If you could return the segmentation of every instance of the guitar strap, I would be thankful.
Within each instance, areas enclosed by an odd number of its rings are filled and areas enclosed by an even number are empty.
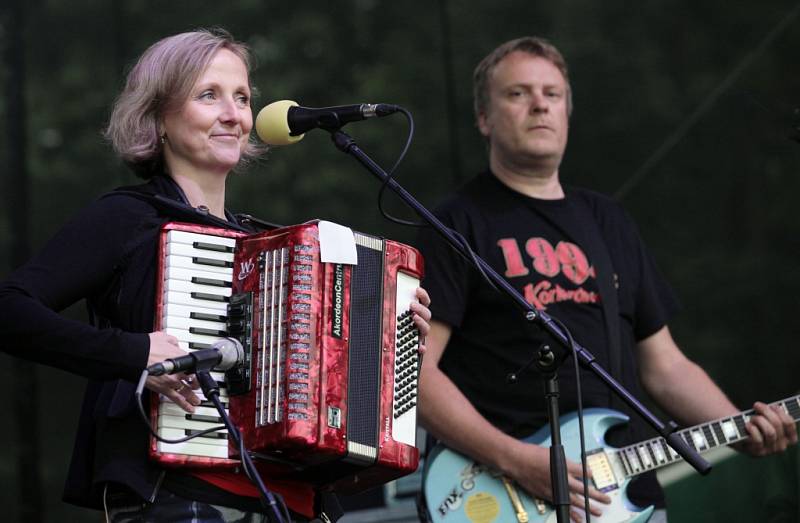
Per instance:
[[[578,225],[572,233],[575,239],[586,251],[595,268],[596,280],[601,297],[601,301],[609,358],[610,374],[617,380],[622,382],[622,358],[620,341],[619,311],[617,274],[614,270],[612,260],[594,211],[586,196],[579,192],[568,191],[573,203],[572,207],[578,219],[575,223]],[[612,403],[619,401],[614,394],[610,393]]]
[[[620,343],[619,308],[617,289],[617,275],[614,270],[609,252],[591,202],[585,193],[565,189],[570,209],[573,213],[575,220],[561,220],[557,221],[532,205],[527,206],[531,211],[583,248],[588,258],[594,266],[597,285],[601,298],[600,302],[604,324],[609,357],[609,373],[618,381],[623,382],[622,357]],[[610,405],[618,407],[622,405],[613,393],[609,391]]]

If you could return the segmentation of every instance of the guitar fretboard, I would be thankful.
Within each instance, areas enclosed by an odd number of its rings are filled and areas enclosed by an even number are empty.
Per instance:
[[[755,411],[751,409],[733,416],[720,419],[678,431],[679,435],[687,444],[698,452],[702,453],[720,446],[733,444],[749,437],[745,426]],[[674,451],[666,442],[664,438],[656,438],[618,449],[616,453],[627,477],[631,477],[682,460],[681,456]],[[772,404],[781,408],[796,422],[800,419],[800,394]]]

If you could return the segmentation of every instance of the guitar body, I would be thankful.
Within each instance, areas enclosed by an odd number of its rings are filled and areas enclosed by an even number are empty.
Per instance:
[[[550,505],[534,499],[513,483],[505,481],[516,493],[527,517],[517,513],[507,486],[499,473],[439,444],[431,452],[425,464],[423,475],[423,487],[431,521],[438,523],[557,523],[556,514]],[[643,509],[632,504],[627,497],[626,488],[631,480],[616,472],[612,459],[606,456],[605,449],[614,450],[605,444],[605,435],[609,428],[629,421],[627,416],[609,409],[585,409],[584,413],[585,439],[586,450],[597,487],[612,499],[611,505],[600,505],[603,515],[591,519],[599,523],[645,523],[655,509],[651,506]],[[567,459],[580,463],[579,423],[575,412],[561,417],[561,437]],[[547,447],[551,446],[550,427],[546,426],[525,441]]]

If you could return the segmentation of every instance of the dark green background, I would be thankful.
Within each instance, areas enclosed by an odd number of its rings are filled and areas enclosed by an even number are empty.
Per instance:
[[[397,174],[402,185],[431,207],[451,188],[485,166],[485,148],[472,123],[471,70],[497,43],[534,33],[554,40],[570,63],[575,105],[567,154],[561,170],[563,181],[617,195],[641,226],[641,232],[685,306],[670,326],[686,353],[705,367],[742,409],[756,399],[775,400],[797,392],[800,273],[796,267],[800,249],[797,195],[800,191],[800,144],[798,138],[800,5],[787,0],[756,1],[684,0],[635,2],[575,0],[556,2],[506,1],[488,2],[351,0],[332,2],[85,0],[24,2],[6,0],[0,10],[0,42],[5,56],[0,80],[0,114],[6,139],[0,141],[2,212],[0,216],[0,277],[40,246],[68,217],[102,192],[136,180],[119,164],[99,135],[130,61],[160,37],[201,26],[221,25],[252,46],[259,64],[252,81],[261,91],[254,110],[276,99],[291,98],[308,107],[377,101],[404,105],[416,118],[415,142]],[[377,183],[351,159],[334,150],[325,132],[314,132],[298,145],[271,151],[265,160],[230,181],[230,208],[289,225],[315,217],[330,219],[363,230],[410,242],[414,232],[388,223],[376,209]],[[26,411],[31,423],[23,423],[11,405],[26,393],[17,381],[26,374],[12,358],[1,355],[2,393],[9,403],[0,434],[0,503],[9,521],[22,520],[21,506],[30,506],[42,521],[99,521],[98,515],[65,506],[59,502],[83,380],[58,371],[38,367],[25,383],[38,391],[39,401]],[[702,521],[752,521],[741,510],[766,506],[775,485],[785,485],[797,520],[797,457],[793,454],[761,462],[737,457],[695,486],[670,491],[676,510],[671,521],[701,521],[680,516],[681,499],[706,507]],[[381,164],[391,165],[402,146],[407,126],[397,116],[347,127],[359,144]],[[43,493],[30,497],[18,487],[18,466],[22,440],[40,452]],[[7,121],[23,114],[27,126],[21,137]],[[742,487],[752,498],[744,501],[727,481]],[[24,104],[13,97],[16,86],[23,86]],[[26,170],[12,161],[23,150]],[[738,520],[722,506],[739,506]],[[396,202],[389,202],[394,213],[408,216]],[[82,318],[82,304],[66,312]],[[20,31],[22,46],[13,48],[13,36]]]

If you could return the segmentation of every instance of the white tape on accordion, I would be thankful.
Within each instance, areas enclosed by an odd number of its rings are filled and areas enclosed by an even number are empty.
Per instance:
[[[322,220],[318,222],[320,253],[321,262],[354,265],[358,264],[356,245],[354,235],[350,228],[331,222]]]

